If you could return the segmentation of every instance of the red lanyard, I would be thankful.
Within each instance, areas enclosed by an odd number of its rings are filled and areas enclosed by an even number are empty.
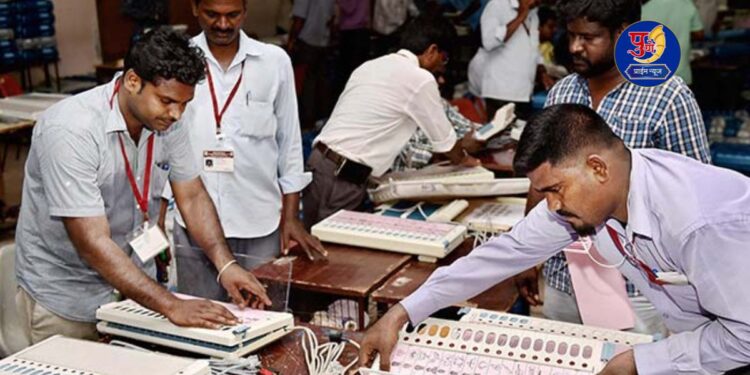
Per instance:
[[[625,250],[619,238],[619,235],[611,226],[607,225],[607,229],[610,236],[616,247],[621,254],[623,256],[627,259],[635,262],[639,268],[645,272],[650,282],[651,282],[657,285],[663,285],[666,283],[659,279],[653,270],[646,264],[642,261],[635,257],[628,254]]]
[[[148,221],[148,207],[151,170],[153,159],[154,135],[153,133],[149,136],[147,148],[147,158],[144,176],[142,195],[138,188],[125,148],[121,132],[118,138],[125,165],[126,173],[133,193],[137,201],[139,207],[144,216],[144,221]],[[118,80],[115,85],[114,91],[109,101],[110,107],[112,109],[115,96],[119,90],[121,81]]]
[[[236,94],[239,89],[243,77],[245,61],[242,61],[241,71],[238,79],[230,93],[221,111],[219,111],[218,102],[215,91],[213,81],[208,62],[206,62],[206,72],[212,101],[214,114],[216,125],[216,133],[219,134],[221,133],[221,121],[230,104],[234,98]]]

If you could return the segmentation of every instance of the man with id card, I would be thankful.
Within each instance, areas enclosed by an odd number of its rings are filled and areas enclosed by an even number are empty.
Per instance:
[[[518,271],[552,256],[581,237],[590,237],[607,266],[615,268],[632,282],[654,305],[672,334],[667,338],[647,344],[638,344],[612,358],[599,375],[719,374],[750,364],[750,295],[748,269],[750,265],[750,178],[733,171],[708,165],[676,153],[657,149],[628,149],[600,115],[586,105],[562,104],[548,107],[526,126],[513,163],[516,174],[529,176],[532,187],[546,198],[508,233],[497,236],[449,266],[440,268],[416,291],[396,305],[368,331],[361,345],[360,365],[365,366],[374,359],[375,351],[381,355],[381,369],[388,369],[392,350],[398,338],[398,330],[408,321],[416,325],[439,309],[468,299],[514,275]]]
[[[195,84],[204,78],[203,56],[199,50],[190,46],[187,36],[163,29],[158,29],[144,35],[131,49],[126,57],[124,71],[109,83],[60,102],[41,114],[34,131],[25,174],[21,211],[16,236],[17,249],[16,271],[19,287],[16,297],[17,309],[24,320],[28,342],[35,343],[57,334],[78,338],[97,339],[95,310],[115,298],[114,290],[163,315],[176,325],[215,328],[238,321],[225,307],[203,300],[180,301],[156,282],[153,257],[167,247],[166,237],[154,223],[158,213],[161,193],[168,178],[197,241],[220,273],[218,281],[238,305],[259,307],[270,303],[265,290],[251,274],[237,265],[224,239],[215,210],[199,177],[199,171],[191,156],[186,126],[178,122],[187,103],[193,98]]]
[[[183,121],[190,131],[193,158],[202,166],[201,177],[214,203],[230,248],[236,254],[241,265],[249,269],[288,250],[293,242],[297,242],[311,260],[315,254],[325,255],[325,251],[319,241],[306,232],[298,217],[300,193],[311,181],[311,176],[303,169],[302,146],[291,61],[281,48],[250,39],[241,29],[248,11],[245,0],[193,0],[193,12],[204,31],[192,39],[192,43],[204,52],[207,80],[196,86],[195,99],[186,109]],[[222,301],[227,295],[215,282],[217,270],[206,266],[207,260],[191,229],[186,227],[187,216],[180,212],[175,219],[174,236],[178,292]]]

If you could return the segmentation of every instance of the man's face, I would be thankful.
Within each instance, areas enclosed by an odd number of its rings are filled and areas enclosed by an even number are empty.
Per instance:
[[[183,83],[175,79],[166,80],[158,79],[153,83],[143,81],[131,71],[125,80],[134,80],[125,85],[130,92],[128,106],[132,114],[150,130],[161,132],[168,130],[174,123],[180,119],[188,103],[194,98],[194,87]],[[129,77],[130,73],[136,77]]]
[[[590,22],[583,18],[579,18],[567,24],[567,30],[569,42],[569,50],[572,56],[573,62],[573,70],[577,73],[587,78],[595,77],[609,70],[615,66],[614,57],[614,51],[616,39],[619,34],[613,35],[609,29],[596,22]]]
[[[565,162],[553,167],[549,162],[546,162],[528,174],[533,189],[544,194],[549,210],[562,216],[580,236],[594,235],[596,227],[604,223],[608,218],[614,203],[608,192],[608,186],[599,177],[596,170],[585,162]]]
[[[432,73],[437,77],[443,76],[446,71],[446,67],[449,60],[448,53],[445,51],[441,51],[436,44],[432,44],[423,54],[422,63],[422,67]]]
[[[201,0],[198,6],[193,1],[193,13],[206,36],[207,40],[210,45],[226,46],[235,42],[239,36],[240,31],[246,16],[245,0]]]

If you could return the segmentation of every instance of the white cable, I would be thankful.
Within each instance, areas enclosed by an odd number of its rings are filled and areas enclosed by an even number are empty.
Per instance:
[[[590,260],[599,266],[604,268],[611,269],[616,269],[623,265],[627,258],[623,256],[623,258],[618,264],[614,265],[606,264],[599,261],[593,257],[590,252],[593,245],[593,241],[590,238],[587,237],[583,238],[578,239],[582,244],[585,250],[577,250],[565,249],[565,252],[568,252],[582,254],[586,254]]]
[[[299,330],[303,332],[302,343],[302,347],[308,371],[310,375],[331,375],[344,373],[349,369],[357,362],[358,358],[356,358],[350,363],[344,366],[338,362],[345,349],[347,342],[359,349],[359,345],[349,339],[345,339],[340,343],[330,342],[323,344],[319,344],[317,337],[313,331],[306,327],[297,326],[290,330]]]

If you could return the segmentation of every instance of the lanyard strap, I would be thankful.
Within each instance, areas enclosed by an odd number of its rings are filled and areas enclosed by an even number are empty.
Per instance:
[[[218,102],[210,69],[208,62],[206,62],[206,72],[212,101],[213,109],[216,125],[216,133],[221,134],[221,121],[230,104],[234,98],[239,88],[242,81],[245,63],[243,60],[241,67],[241,71],[238,79],[231,91],[222,109],[219,111]]]
[[[657,285],[664,285],[665,283],[657,277],[653,270],[646,264],[642,261],[634,256],[629,255],[625,250],[619,238],[619,236],[615,229],[608,225],[606,226],[607,230],[610,236],[616,247],[623,257],[629,259],[633,259],[638,265],[646,274],[650,282],[651,282]]]
[[[109,100],[109,105],[111,110],[113,109],[113,105],[115,97],[119,90],[121,85],[121,78],[118,78],[115,84],[113,92]]]
[[[125,166],[127,176],[133,193],[137,201],[140,210],[144,217],[144,221],[148,221],[148,202],[151,172],[153,159],[154,133],[149,136],[147,148],[147,157],[146,166],[144,174],[143,191],[142,195],[137,186],[133,171],[130,164],[125,148],[121,132],[118,137],[118,138]],[[121,85],[121,81],[118,79],[115,84],[113,93],[109,100],[110,109],[113,108],[114,99]]]
[[[144,216],[144,221],[148,221],[148,204],[150,181],[153,157],[154,134],[150,135],[148,140],[147,157],[146,165],[144,175],[142,194],[139,190],[135,180],[134,173],[129,162],[122,137],[122,133],[118,138],[125,165],[126,173],[133,193],[137,201],[139,207]]]

